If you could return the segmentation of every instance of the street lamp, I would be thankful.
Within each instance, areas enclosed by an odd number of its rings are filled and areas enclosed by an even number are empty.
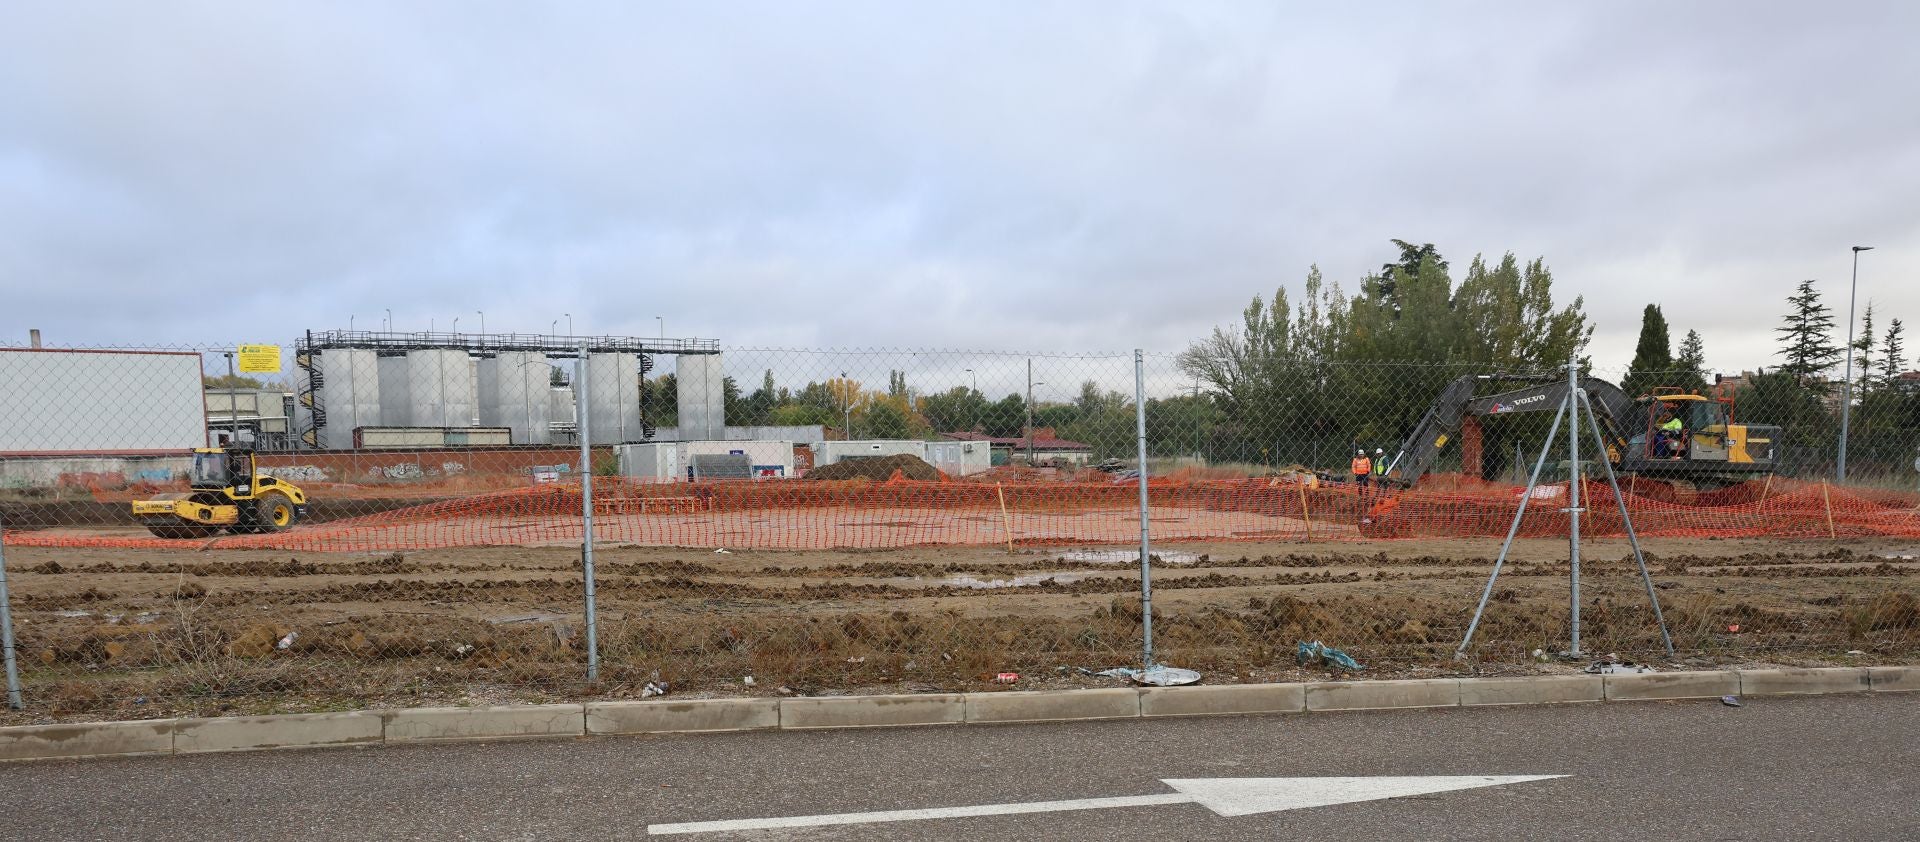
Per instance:
[[[977,374],[974,369],[968,368],[964,371],[970,375],[972,384],[972,391],[965,404],[971,410],[967,413],[968,429],[970,432],[979,425],[976,406],[971,401],[978,395]]]
[[[1032,378],[1032,361],[1030,357],[1027,361],[1027,392],[1025,404],[1026,415],[1025,432],[1027,447],[1028,466],[1035,466],[1034,451],[1033,400],[1033,386],[1038,385],[1045,385],[1044,381],[1036,383]]]
[[[392,332],[392,317],[390,308],[385,308],[386,319],[385,325],[388,332]]]
[[[458,322],[460,317],[455,317],[452,322],[452,326],[451,330],[457,337],[458,333]]]
[[[476,313],[478,314],[480,322],[480,333],[485,335],[484,311],[477,310]]]
[[[1858,262],[1860,253],[1874,248],[1870,246],[1852,246],[1853,259],[1852,280],[1850,289],[1845,371],[1843,378],[1842,425],[1838,446],[1836,471],[1837,481],[1844,483],[1847,477],[1846,462],[1850,420],[1852,369],[1854,345],[1854,306],[1857,293]]]
[[[568,321],[569,325],[569,335],[572,336],[574,335],[574,329],[573,325],[571,321],[571,317],[570,313],[564,313],[564,315]]]
[[[664,341],[664,321],[662,316],[656,316],[656,320],[659,325],[659,337]]]
[[[850,406],[852,397],[847,372],[843,371],[839,374],[842,380],[843,400],[843,429],[846,440],[852,441],[851,431]]]

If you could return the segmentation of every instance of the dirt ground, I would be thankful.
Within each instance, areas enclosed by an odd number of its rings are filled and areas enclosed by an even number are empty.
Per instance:
[[[642,696],[648,683],[665,683],[673,697],[1109,686],[1118,681],[1089,673],[1140,662],[1138,550],[1124,545],[1059,548],[931,547],[878,550],[724,551],[607,545],[595,550],[601,682],[587,685],[579,549],[551,546],[322,554],[279,550],[145,550],[9,547],[5,555],[30,709],[0,718],[7,723],[377,706]],[[1210,683],[1327,678],[1327,668],[1297,663],[1296,644],[1317,639],[1359,658],[1366,676],[1509,674],[1576,670],[1586,662],[1545,656],[1567,648],[1569,574],[1565,540],[1523,540],[1502,572],[1467,660],[1451,659],[1492,568],[1497,541],[1451,540],[1173,543],[1157,548],[1153,567],[1155,659],[1203,671]],[[1674,668],[1719,664],[1911,663],[1920,660],[1920,541],[1887,539],[1783,540],[1660,539],[1644,541],[1657,594],[1680,654],[1665,655],[1643,585],[1624,539],[1584,542],[1581,588],[1583,651]]]

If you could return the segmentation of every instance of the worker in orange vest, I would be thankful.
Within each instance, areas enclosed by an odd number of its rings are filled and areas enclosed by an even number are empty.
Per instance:
[[[1365,489],[1369,484],[1373,470],[1372,461],[1368,457],[1364,448],[1356,450],[1356,455],[1352,461],[1351,468],[1354,477],[1354,481],[1360,488]]]

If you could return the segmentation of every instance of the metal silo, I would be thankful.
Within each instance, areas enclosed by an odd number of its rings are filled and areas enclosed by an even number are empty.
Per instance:
[[[501,352],[496,357],[478,360],[480,426],[511,428],[513,442],[517,444],[545,444],[551,442],[550,421],[552,417],[549,393],[551,369],[545,354],[536,352]]]
[[[586,373],[590,386],[587,410],[592,445],[640,441],[644,439],[640,415],[639,390],[639,359],[636,353],[595,353],[587,358]]]
[[[682,440],[717,440],[726,438],[726,422],[724,414],[724,373],[721,354],[680,355],[677,362],[677,407],[679,435]]]
[[[407,353],[409,404],[409,427],[471,427],[476,402],[474,378],[467,351],[462,350],[414,350]]]
[[[319,412],[309,414],[313,421],[325,421],[318,430],[317,445],[323,449],[352,449],[353,431],[358,427],[382,424],[378,361],[374,351],[368,350],[334,348],[317,353],[313,361],[313,370],[321,380],[314,393]]]
[[[377,424],[388,427],[402,427],[411,426],[411,393],[409,387],[409,374],[407,358],[404,354],[390,354],[378,356],[379,394],[383,414]]]

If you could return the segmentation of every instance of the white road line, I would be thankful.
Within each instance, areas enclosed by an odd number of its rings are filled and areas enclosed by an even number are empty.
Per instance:
[[[1004,804],[789,817],[648,825],[647,832],[652,835],[664,835],[891,822],[1098,809],[1191,803],[1194,797],[1183,793],[1176,793]]]
[[[1170,779],[1161,781],[1175,789],[1175,793],[988,805],[648,825],[650,836],[893,822],[1196,803],[1223,817],[1237,816],[1503,785],[1563,777],[1559,775],[1523,775],[1519,776],[1433,776]]]

